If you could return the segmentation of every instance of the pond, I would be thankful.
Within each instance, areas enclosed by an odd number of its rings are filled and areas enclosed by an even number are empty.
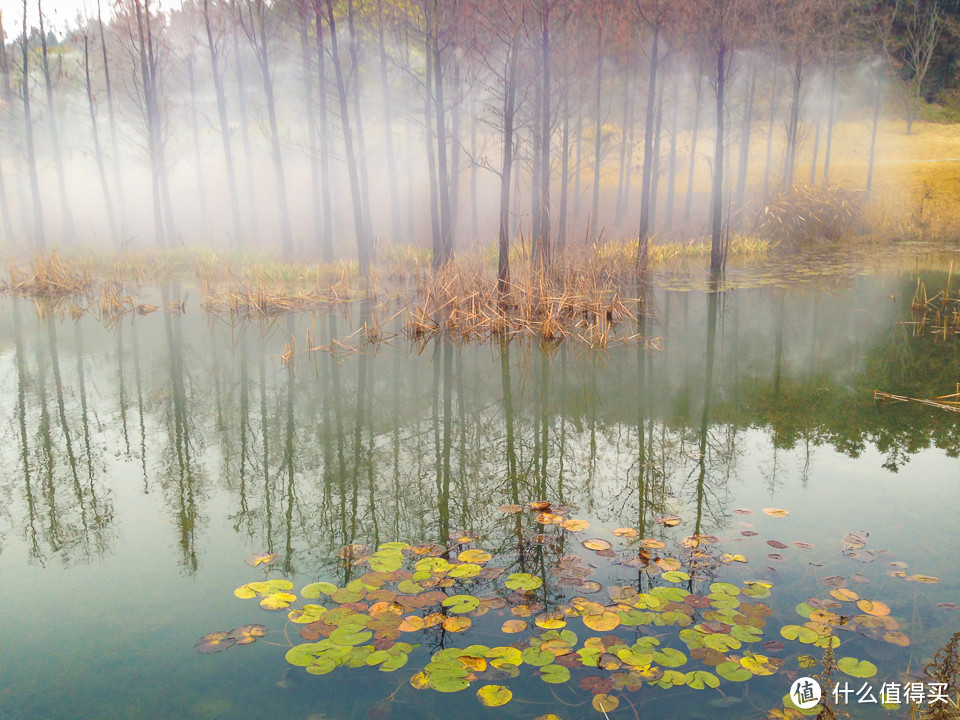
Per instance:
[[[4,418],[0,460],[0,581],[3,591],[0,718],[318,718],[600,717],[760,718],[779,711],[795,677],[819,674],[826,649],[836,643],[833,681],[853,690],[912,679],[960,627],[957,512],[960,430],[955,413],[914,403],[874,403],[874,390],[926,399],[954,393],[960,372],[957,338],[918,334],[908,322],[918,272],[890,269],[866,275],[843,273],[714,293],[657,285],[638,324],[651,343],[617,343],[602,352],[564,343],[463,344],[436,339],[416,345],[401,334],[368,344],[355,332],[370,308],[359,303],[342,313],[299,313],[259,323],[203,313],[195,287],[167,286],[155,292],[160,311],[104,323],[93,313],[39,315],[33,301],[6,297],[0,306],[0,401]],[[855,717],[906,717],[906,705],[884,712],[850,694],[846,708]],[[923,273],[930,288],[947,283],[945,269]],[[263,629],[210,637],[252,624]],[[162,309],[181,297],[185,313]]]

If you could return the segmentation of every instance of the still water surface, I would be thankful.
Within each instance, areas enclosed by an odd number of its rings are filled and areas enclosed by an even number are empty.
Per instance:
[[[764,640],[780,640],[779,627],[804,621],[793,608],[810,597],[829,598],[823,578],[840,574],[858,595],[887,603],[910,643],[907,647],[846,631],[836,655],[869,659],[879,667],[876,685],[921,666],[960,628],[960,613],[937,604],[958,602],[960,428],[955,414],[915,405],[874,406],[874,389],[921,398],[953,393],[960,371],[957,341],[915,336],[906,321],[917,275],[890,271],[867,276],[835,277],[720,294],[657,289],[641,331],[660,340],[658,351],[627,343],[596,353],[568,343],[546,349],[530,342],[473,346],[435,340],[417,347],[401,336],[373,348],[352,335],[368,308],[357,306],[345,315],[292,315],[266,323],[232,323],[203,314],[189,287],[166,287],[164,298],[186,297],[186,312],[130,316],[108,328],[94,316],[40,318],[33,303],[7,298],[0,305],[0,588],[0,718],[375,718],[533,717],[552,712],[563,718],[599,717],[578,682],[598,668],[574,669],[569,683],[548,686],[529,666],[507,681],[515,699],[499,709],[482,708],[475,694],[483,679],[456,695],[413,689],[408,681],[440,647],[506,644],[532,636],[500,633],[510,608],[493,608],[463,634],[428,631],[403,637],[422,644],[398,672],[346,668],[318,677],[287,665],[283,656],[303,628],[232,594],[235,587],[266,577],[342,585],[365,570],[344,567],[335,552],[349,543],[442,542],[467,532],[509,573],[526,571],[547,579],[535,598],[552,610],[584,592],[548,571],[565,555],[579,555],[605,589],[589,598],[611,604],[605,586],[665,584],[623,560],[642,538],[662,540],[662,557],[689,557],[682,539],[695,533],[717,536],[706,580],[772,582]],[[610,718],[650,714],[679,718],[760,718],[779,705],[799,653],[824,651],[794,643],[773,654],[786,660],[780,672],[705,690],[645,687],[628,693]],[[498,506],[541,500],[569,506],[567,517],[590,521],[587,531],[554,533],[540,546],[534,513],[504,514]],[[207,656],[192,650],[197,637],[249,623],[266,624],[269,634],[254,644]],[[500,578],[445,591],[510,598]],[[280,559],[268,573],[243,563],[253,551],[277,552]],[[607,539],[616,554],[611,560],[580,546],[585,538]],[[843,555],[843,538],[853,532],[869,538],[864,552]],[[905,563],[904,573],[936,576],[939,583],[906,582],[889,562]],[[687,652],[674,627],[655,627],[665,643]],[[326,346],[335,338],[358,349],[307,352],[309,342]],[[641,629],[622,626],[614,631],[630,643]],[[654,522],[664,513],[680,516],[676,528]],[[595,634],[570,617],[580,642]],[[749,562],[719,562],[720,553],[742,554]],[[611,534],[621,526],[638,530],[635,540]],[[280,359],[290,339],[297,341],[291,363]],[[790,512],[780,519],[761,512],[773,506]],[[878,710],[853,707],[855,716],[875,717]],[[946,274],[927,275],[931,288]]]

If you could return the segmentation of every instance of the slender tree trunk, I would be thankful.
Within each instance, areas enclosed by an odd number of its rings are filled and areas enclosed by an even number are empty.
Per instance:
[[[514,31],[505,72],[504,101],[504,121],[503,158],[501,172],[498,250],[498,294],[502,296],[505,292],[509,283],[509,248],[510,242],[509,227],[510,219],[509,214],[514,141],[515,97],[517,77],[520,34],[519,22],[514,18]]]
[[[744,202],[749,158],[749,149],[752,125],[752,117],[757,75],[757,71],[755,67],[752,72],[747,93],[745,94],[743,116],[741,129],[740,150],[737,185],[734,205],[736,213],[741,210]]]
[[[792,79],[792,96],[787,138],[786,156],[782,188],[784,192],[788,191],[793,183],[799,136],[800,95],[803,73],[803,64],[802,57],[798,51]]]
[[[299,33],[304,93],[304,107],[306,112],[311,183],[311,205],[313,220],[314,247],[317,252],[323,252],[323,215],[321,209],[321,195],[324,191],[320,182],[320,171],[318,163],[318,147],[316,110],[314,102],[314,79],[309,42],[309,33],[310,25],[306,0],[298,0],[297,5],[299,24]]]
[[[874,104],[871,136],[868,167],[868,172],[866,182],[866,191],[868,195],[872,188],[873,177],[874,173],[876,149],[876,143],[878,132],[878,128],[881,105],[881,87],[880,78],[878,77],[875,82]]]
[[[111,132],[111,148],[113,155],[112,165],[119,208],[120,232],[125,238],[127,231],[126,205],[124,184],[121,177],[121,162],[118,145],[117,134],[117,124],[115,116],[114,103],[104,28],[102,18],[100,0],[98,0],[97,6],[98,16],[98,25],[104,69],[105,83]]]
[[[836,94],[837,76],[836,61],[835,58],[831,64],[830,85],[827,124],[827,129],[825,149],[823,177],[823,187],[827,187],[829,183],[829,178],[832,146],[833,134],[836,117]]]
[[[650,53],[650,65],[648,79],[644,133],[644,153],[641,185],[640,218],[638,233],[638,249],[637,264],[638,272],[645,273],[648,266],[649,240],[651,229],[651,200],[652,178],[654,167],[654,145],[656,102],[656,83],[659,67],[659,40],[660,24],[653,25],[653,34]]]
[[[373,228],[370,201],[368,169],[364,129],[361,110],[360,97],[361,84],[359,55],[360,47],[360,39],[355,29],[354,6],[354,0],[347,0],[347,10],[348,28],[350,40],[351,78],[353,83],[354,124],[356,129],[357,149],[357,161],[359,165],[359,176],[362,195],[362,205],[364,216],[364,225],[372,240],[373,235]]]
[[[378,0],[377,4],[378,22],[378,33],[380,60],[381,80],[384,114],[384,132],[385,136],[391,213],[392,242],[399,243],[401,239],[401,228],[400,205],[398,179],[393,141],[391,98],[388,69],[388,64],[385,41],[385,23],[383,9],[383,0]]]
[[[327,22],[330,29],[332,56],[337,84],[342,129],[344,137],[348,173],[352,196],[354,221],[357,243],[359,269],[362,276],[368,278],[370,266],[370,252],[368,231],[365,225],[360,183],[348,111],[347,89],[345,83],[339,49],[335,17],[332,0],[325,0],[327,11]]]
[[[177,236],[169,187],[165,151],[165,141],[161,126],[161,113],[158,81],[159,63],[154,47],[153,32],[149,0],[144,0],[144,23],[146,30],[148,75],[149,79],[149,92],[151,100],[149,116],[153,130],[159,188],[164,217],[165,233],[168,240],[174,240]]]
[[[453,245],[456,239],[459,224],[461,148],[461,123],[460,110],[463,98],[459,63],[454,56],[453,63],[453,81],[454,99],[451,110],[451,118],[452,128],[451,132],[449,168],[450,178],[450,252],[453,253],[455,249]]]
[[[563,119],[561,161],[561,177],[559,223],[556,247],[558,253],[562,253],[565,247],[567,239],[568,197],[570,167],[569,169],[570,151],[570,123],[569,90],[566,82],[562,82],[562,95]]]
[[[91,123],[92,137],[94,148],[94,153],[97,164],[104,200],[105,209],[107,213],[113,243],[119,247],[120,239],[117,230],[109,187],[107,179],[100,140],[89,66],[89,37],[85,32],[83,36],[84,50],[84,66],[85,84]],[[3,199],[5,205],[5,195]]]
[[[281,225],[281,239],[284,254],[289,258],[294,252],[291,223],[288,206],[286,184],[280,140],[273,81],[271,73],[268,39],[266,33],[266,10],[263,0],[253,0],[252,6],[248,0],[250,27],[248,32],[256,53],[258,64],[260,68],[266,101],[270,133],[271,149],[273,160]],[[257,10],[254,18],[254,6]]]
[[[664,94],[663,71],[661,70],[661,77],[657,93],[656,114],[654,133],[654,146],[652,160],[653,166],[650,190],[649,222],[651,232],[655,232],[656,226],[656,217],[658,206],[659,189],[661,169],[661,149],[662,133],[663,99]]]
[[[540,16],[541,22],[541,48],[542,92],[540,140],[541,145],[540,156],[541,167],[540,174],[540,198],[536,210],[540,215],[539,232],[536,237],[536,247],[535,258],[540,267],[548,267],[551,259],[550,244],[551,204],[550,196],[551,156],[550,150],[552,133],[550,33],[550,15],[551,0],[542,0]]]
[[[602,89],[603,67],[603,23],[598,21],[597,38],[597,50],[598,54],[596,80],[595,125],[594,172],[594,183],[592,209],[590,219],[591,233],[594,238],[599,235],[599,194],[601,174],[602,117]]]
[[[775,63],[772,73],[772,90],[767,132],[767,143],[763,189],[763,197],[767,199],[769,192],[769,185],[772,167],[773,133],[779,98],[778,67]]]
[[[715,276],[722,272],[725,261],[725,252],[722,221],[724,164],[724,129],[726,69],[725,64],[726,44],[721,40],[717,52],[716,89],[716,134],[714,164],[713,191],[711,214],[711,274]]]
[[[159,175],[157,140],[155,129],[155,116],[153,106],[153,94],[151,88],[151,71],[144,22],[144,9],[139,0],[133,0],[137,23],[137,59],[139,66],[146,126],[148,151],[151,173],[151,193],[156,241],[159,247],[166,248],[167,238],[164,227]]]
[[[428,26],[425,52],[426,58],[425,89],[425,100],[424,113],[426,132],[426,148],[429,182],[429,193],[432,241],[433,263],[437,264],[442,254],[442,231],[439,212],[439,192],[437,184],[437,173],[436,154],[434,144],[433,115],[433,68],[434,56],[430,49],[430,31],[428,18]]]
[[[815,136],[813,149],[809,184],[812,186],[815,182],[820,140],[821,118],[818,117],[815,130]]]
[[[540,130],[539,120],[541,115],[542,93],[542,86],[537,80],[534,85],[534,97],[530,127],[530,141],[532,153],[531,164],[530,202],[531,232],[530,236],[532,253],[531,258],[535,264],[539,264],[539,243],[541,235],[540,229],[541,215],[539,211],[539,205],[541,198],[541,193],[540,189],[542,165],[540,157],[542,146],[539,136]]]
[[[696,156],[701,107],[703,78],[703,70],[702,65],[698,65],[695,87],[695,102],[690,154],[684,216],[685,221],[690,222],[692,215],[693,186],[695,174]]]
[[[434,92],[436,115],[438,161],[438,184],[440,207],[441,235],[441,256],[433,258],[435,265],[443,265],[452,258],[453,248],[453,240],[451,219],[449,170],[447,152],[446,122],[445,117],[443,71],[441,53],[439,42],[439,0],[433,0],[434,14],[434,21],[432,25],[431,44],[430,50],[433,54]]]
[[[623,100],[623,111],[621,127],[621,137],[620,158],[618,178],[617,199],[615,214],[615,225],[619,227],[621,223],[624,207],[624,194],[625,176],[628,172],[627,168],[629,163],[627,157],[629,113],[632,79],[629,67],[624,77]]]
[[[49,66],[48,53],[41,0],[37,0],[37,6],[39,21],[39,34],[41,42],[42,58],[42,66],[45,84],[48,112],[48,121],[58,183],[64,234],[67,238],[72,238],[75,233],[72,214],[67,193],[65,174],[58,127],[57,122],[57,112],[54,104],[52,82]]]
[[[478,165],[476,160],[478,149],[477,139],[476,92],[471,92],[470,112],[471,156],[472,160],[470,170],[471,221],[471,239],[475,245],[479,240],[478,213]]]
[[[244,151],[245,165],[245,178],[247,201],[247,207],[250,214],[250,234],[254,237],[259,236],[259,224],[257,195],[253,179],[253,167],[254,159],[249,136],[249,125],[247,109],[247,90],[243,70],[243,61],[240,50],[239,35],[239,29],[232,34],[237,90],[238,107],[240,112],[241,139]]]
[[[664,223],[665,228],[671,229],[673,222],[676,188],[677,160],[677,140],[679,117],[679,67],[674,67],[671,96],[673,102],[670,133],[671,133],[667,187],[666,205]]]
[[[197,117],[197,109],[195,71],[195,62],[192,55],[187,58],[188,83],[191,101],[190,110],[190,118],[194,150],[194,166],[197,184],[197,193],[199,200],[201,220],[201,235],[206,239],[209,235],[209,220],[206,193],[206,187],[201,150],[200,135]]]
[[[319,82],[320,109],[319,124],[319,138],[321,189],[322,216],[321,249],[323,262],[333,262],[333,215],[331,194],[330,167],[329,123],[325,51],[323,37],[321,0],[313,0],[315,16],[316,42]]]
[[[575,139],[576,149],[576,155],[574,181],[574,197],[573,218],[576,222],[579,218],[581,199],[581,182],[583,141],[583,115],[584,103],[582,98],[578,95],[579,100]]]

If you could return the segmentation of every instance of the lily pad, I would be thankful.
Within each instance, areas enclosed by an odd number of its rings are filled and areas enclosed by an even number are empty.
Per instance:
[[[197,640],[193,647],[196,652],[206,654],[220,652],[230,648],[238,641],[226,631],[218,631],[209,633]]]
[[[877,666],[866,660],[861,660],[851,657],[842,657],[837,662],[837,667],[843,672],[853,677],[860,678],[867,678],[872,677],[877,674]]]
[[[512,692],[506,687],[502,685],[486,685],[477,690],[477,696],[482,704],[489,707],[497,707],[507,704],[512,698]]]

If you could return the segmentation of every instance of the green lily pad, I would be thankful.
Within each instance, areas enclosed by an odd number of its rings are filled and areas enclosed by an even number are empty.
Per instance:
[[[877,674],[877,666],[866,660],[861,660],[851,657],[842,657],[837,662],[837,667],[843,672],[853,677],[860,678],[867,678],[872,677]]]
[[[510,589],[525,592],[535,590],[542,586],[543,582],[540,578],[528,573],[514,573],[509,576],[505,583],[506,587]]]
[[[450,612],[461,614],[474,610],[479,606],[480,602],[479,598],[469,595],[456,595],[449,597],[442,602],[443,606],[449,609]]]

